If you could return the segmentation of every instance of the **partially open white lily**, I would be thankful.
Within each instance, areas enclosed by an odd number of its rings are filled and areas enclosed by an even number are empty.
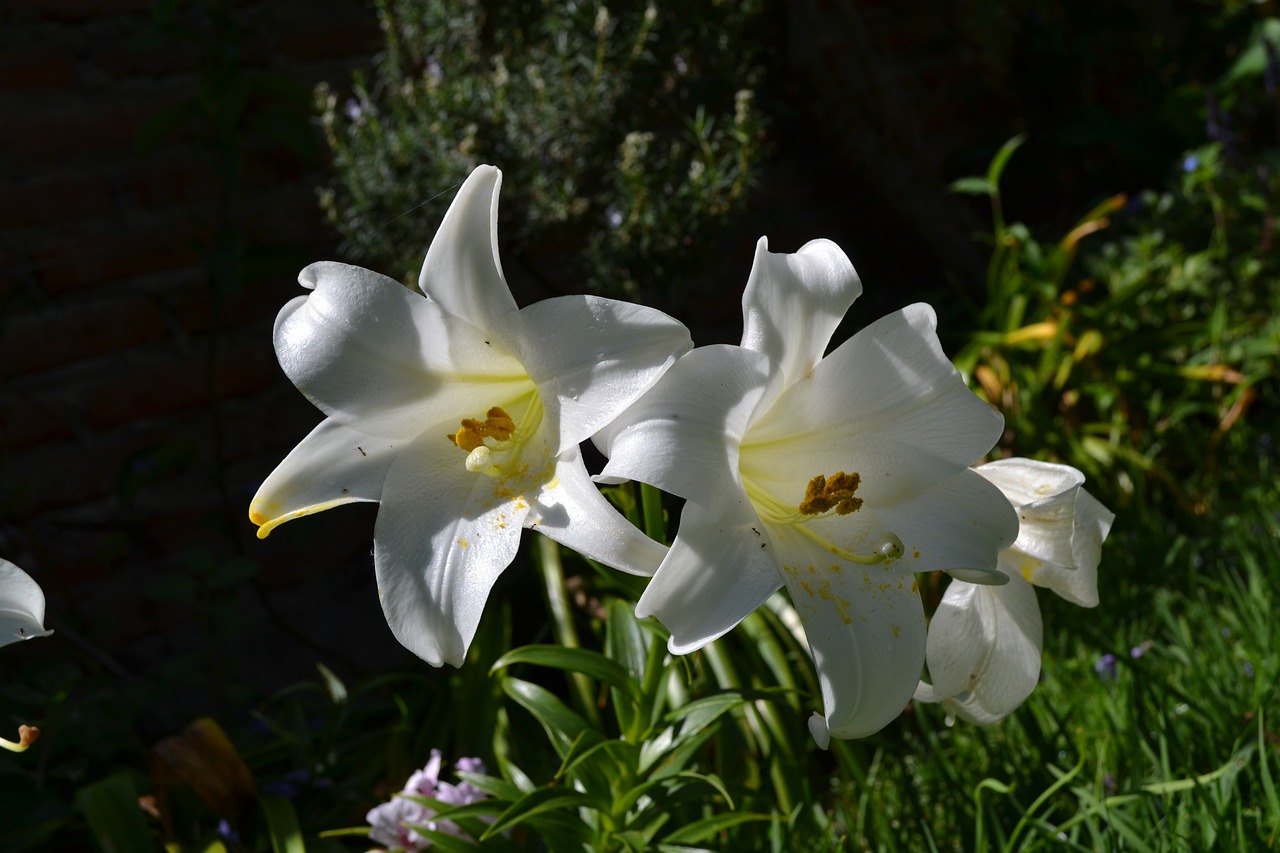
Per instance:
[[[1016,518],[1000,492],[967,467],[991,448],[1002,430],[1002,417],[972,394],[940,350],[932,308],[915,304],[871,324],[823,358],[832,334],[862,288],[850,261],[833,242],[813,241],[794,254],[771,254],[762,238],[743,299],[744,331],[741,346],[703,346],[682,357],[648,394],[595,438],[610,459],[599,479],[645,481],[686,499],[676,540],[638,604],[637,614],[656,616],[671,632],[670,651],[688,653],[726,633],[785,583],[801,617],[822,685],[824,711],[809,722],[816,741],[870,735],[894,719],[909,701],[925,660],[925,620],[913,572],[956,569],[967,578],[1003,580],[994,570],[997,554],[1016,536]]]
[[[515,557],[522,527],[531,527],[593,559],[632,573],[651,574],[667,552],[620,516],[597,490],[580,458],[578,445],[643,394],[691,344],[687,328],[657,310],[593,296],[558,297],[518,310],[502,274],[495,238],[500,171],[482,165],[465,181],[430,247],[418,282],[423,296],[376,272],[336,263],[317,263],[303,270],[299,281],[313,293],[288,302],[277,319],[274,335],[279,362],[293,383],[328,416],[262,484],[249,510],[261,538],[286,521],[354,501],[380,501],[374,536],[374,557],[381,601],[389,624],[400,642],[433,665],[462,663],[493,582]]]
[[[0,646],[47,635],[54,633],[44,628],[43,624],[46,602],[41,588],[28,574],[8,560],[0,559]]]
[[[0,559],[0,646],[49,635],[54,633],[43,626],[46,602],[43,592],[37,583],[25,572],[7,560]],[[22,724],[19,728],[19,739],[14,742],[0,736],[0,748],[15,752],[25,751],[39,736],[39,729]]]
[[[927,661],[932,683],[919,683],[914,698],[927,702],[941,702],[948,713],[980,726],[997,722],[1015,710],[1032,692],[1039,678],[1043,640],[1041,615],[1033,586],[1042,586],[1085,608],[1098,604],[1097,572],[1102,546],[1115,516],[1083,489],[1084,474],[1069,466],[1013,457],[979,466],[974,470],[999,488],[1017,511],[1021,526],[1015,543],[1001,554],[998,567],[1010,580],[1004,586],[980,586],[960,581],[951,582],[928,628]]]

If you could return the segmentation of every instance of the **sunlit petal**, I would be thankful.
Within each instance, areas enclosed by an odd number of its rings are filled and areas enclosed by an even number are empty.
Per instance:
[[[1098,603],[1097,568],[1101,558],[1101,546],[1110,529],[1115,515],[1083,489],[1084,475],[1070,466],[1014,457],[977,466],[975,471],[998,487],[1016,508],[1021,522],[1018,538],[1003,559],[1012,570],[1033,584],[1051,589],[1067,600],[1090,608]]]
[[[534,497],[526,525],[584,556],[628,573],[651,576],[668,553],[665,546],[649,538],[617,512],[601,494],[582,463],[577,447],[573,447],[558,456],[554,477]]]
[[[484,329],[492,318],[516,310],[517,305],[504,279],[497,247],[498,196],[502,175],[495,167],[483,165],[475,169],[460,188],[429,247],[419,278],[419,289],[449,314]]]
[[[680,517],[680,532],[655,577],[650,581],[635,610],[638,617],[655,616],[670,631],[669,650],[680,655],[697,649],[731,629],[782,586],[769,534],[758,521],[754,524],[737,516],[726,517],[687,502]]]
[[[924,664],[926,631],[923,608],[913,575],[895,564],[856,566],[838,560],[826,549],[799,530],[771,526],[790,597],[802,621],[819,676],[823,697],[823,723],[814,734],[821,745],[824,733],[839,738],[863,737],[875,733],[897,717],[910,699]]]
[[[862,292],[862,285],[849,259],[837,245],[828,240],[812,240],[795,253],[773,253],[768,251],[768,240],[762,237],[757,244],[755,257],[743,298],[744,327],[741,347],[765,354],[778,370],[786,385],[803,377],[821,361],[833,334],[848,309]]]
[[[25,572],[7,560],[0,559],[0,646],[38,637],[48,636],[54,632],[43,627],[45,612],[45,597],[39,585]]]
[[[439,438],[430,432],[398,455],[388,474],[375,527],[374,554],[379,596],[389,625],[400,643],[432,665],[461,665],[478,624],[492,586],[517,553],[521,529],[531,504],[515,484],[466,470],[455,456],[438,451]]]
[[[331,418],[366,433],[400,439],[413,439],[427,423],[455,412],[468,412],[488,397],[511,394],[511,387],[529,381],[519,363],[477,327],[446,314],[443,309],[388,278],[357,267],[327,262],[308,266],[299,277],[314,289],[311,295],[290,301],[278,315],[274,333],[277,355],[284,370],[297,387]]]
[[[580,444],[610,422],[658,380],[679,355],[693,347],[688,330],[676,320],[655,309],[593,296],[568,296],[540,301],[515,313],[493,319],[491,325],[539,387],[549,414],[560,426],[560,441],[556,451]]]
[[[901,500],[871,505],[880,522],[900,538],[904,547],[903,564],[910,570],[918,572],[944,570],[955,572],[969,569],[970,575],[992,575],[986,582],[1003,583],[996,569],[997,556],[1013,542],[1018,532],[1017,518],[1010,505],[997,490],[971,470],[965,469],[952,476]]]
[[[1075,512],[1072,541],[1072,570],[1066,570],[1047,564],[1033,569],[1028,579],[1034,584],[1051,590],[1070,602],[1085,607],[1095,607],[1099,602],[1097,577],[1102,545],[1114,520],[1114,514],[1084,489],[1079,489],[1076,494]]]
[[[948,711],[973,723],[990,724],[1010,714],[1032,693],[1038,680],[1043,636],[1042,623],[1034,587],[1013,573],[1005,586],[980,586],[958,581],[951,582],[930,624],[927,645],[927,660],[933,688],[916,692],[921,701],[955,700],[946,704]]]
[[[1085,478],[1081,472],[1070,466],[1025,458],[1015,457],[989,462],[974,468],[980,475],[997,486],[1010,502],[1017,507],[1033,505],[1040,501],[1071,493],[1077,487],[1083,485]]]
[[[326,419],[295,447],[260,486],[250,505],[250,521],[259,526],[258,537],[263,539],[276,527],[288,521],[348,503],[378,501],[389,469],[397,454],[408,442],[369,436]]]
[[[929,305],[916,304],[889,315],[864,328],[826,357],[810,375],[791,385],[750,428],[743,449],[744,474],[763,484],[775,479],[777,491],[803,494],[806,481],[817,473],[831,474],[830,465],[863,478],[858,495],[868,502],[895,500],[963,470],[990,449],[1001,433],[1003,420],[999,413],[975,397],[942,352],[935,330],[936,319]]]
[[[631,479],[650,483],[671,493],[706,506],[720,506],[727,501],[744,501],[738,471],[738,442],[765,387],[766,365],[764,356],[738,347],[710,346],[697,348],[678,360],[659,383],[595,438],[610,460],[597,479],[603,483]]]

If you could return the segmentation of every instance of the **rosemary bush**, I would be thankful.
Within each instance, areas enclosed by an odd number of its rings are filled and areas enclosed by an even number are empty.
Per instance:
[[[476,0],[378,0],[378,13],[387,42],[370,76],[356,74],[349,99],[322,85],[317,93],[325,135],[332,152],[335,177],[320,193],[321,205],[355,259],[377,259],[381,269],[415,271],[441,213],[425,205],[480,162],[501,162],[508,179],[503,212],[504,256],[543,284],[575,281],[564,273],[566,262],[590,291],[653,301],[702,266],[706,235],[745,202],[763,152],[761,117],[752,102],[761,74],[759,40],[750,34],[762,22],[760,0],[732,4],[702,0],[677,6],[625,6],[616,12],[603,5],[560,0],[514,4]]]

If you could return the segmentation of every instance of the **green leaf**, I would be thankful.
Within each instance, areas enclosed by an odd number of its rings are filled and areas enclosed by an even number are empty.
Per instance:
[[[93,837],[100,848],[108,853],[155,849],[156,841],[149,832],[138,804],[138,792],[133,782],[127,775],[119,774],[93,783],[78,790],[75,796],[76,804],[88,823]]]
[[[987,178],[973,176],[958,179],[952,182],[948,188],[951,192],[973,195],[992,195],[995,191],[995,187]]]
[[[1004,143],[994,157],[988,168],[987,179],[994,192],[998,188],[1003,171],[1012,155],[1025,141],[1025,134],[1018,134]]]
[[[584,732],[591,730],[586,721],[570,709],[552,693],[536,684],[512,678],[503,678],[502,687],[508,696],[531,713],[544,727],[560,755],[566,754],[572,742]]]
[[[772,820],[769,815],[743,812],[732,812],[711,816],[687,825],[666,836],[661,843],[665,845],[694,844],[704,841],[722,830],[748,822]]]
[[[266,819],[269,835],[274,853],[305,853],[305,844],[293,805],[286,797],[267,795],[259,795],[258,800]]]
[[[480,839],[481,842],[539,814],[567,809],[594,808],[593,802],[585,795],[576,791],[559,788],[541,788],[532,792],[510,806],[494,822]]]
[[[564,671],[583,674],[624,691],[633,699],[637,696],[638,687],[625,668],[617,663],[592,650],[554,645],[529,645],[512,650],[498,659],[489,670],[494,672],[517,663],[525,663],[559,669]]]
[[[429,842],[429,846],[440,849],[449,853],[482,853],[486,848],[477,842],[424,826],[409,824],[411,828]]]

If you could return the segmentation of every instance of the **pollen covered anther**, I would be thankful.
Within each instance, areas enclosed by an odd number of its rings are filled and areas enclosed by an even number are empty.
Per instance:
[[[491,438],[498,442],[508,441],[515,432],[515,423],[505,410],[496,406],[488,410],[486,418],[483,422],[473,419],[463,419],[459,430],[454,434],[448,435],[449,440],[462,449],[471,452],[483,445],[486,438]]]
[[[837,472],[830,479],[820,474],[810,480],[798,509],[802,515],[817,515],[834,510],[837,515],[847,515],[860,509],[863,503],[863,499],[853,496],[861,482],[860,474],[854,473]]]

